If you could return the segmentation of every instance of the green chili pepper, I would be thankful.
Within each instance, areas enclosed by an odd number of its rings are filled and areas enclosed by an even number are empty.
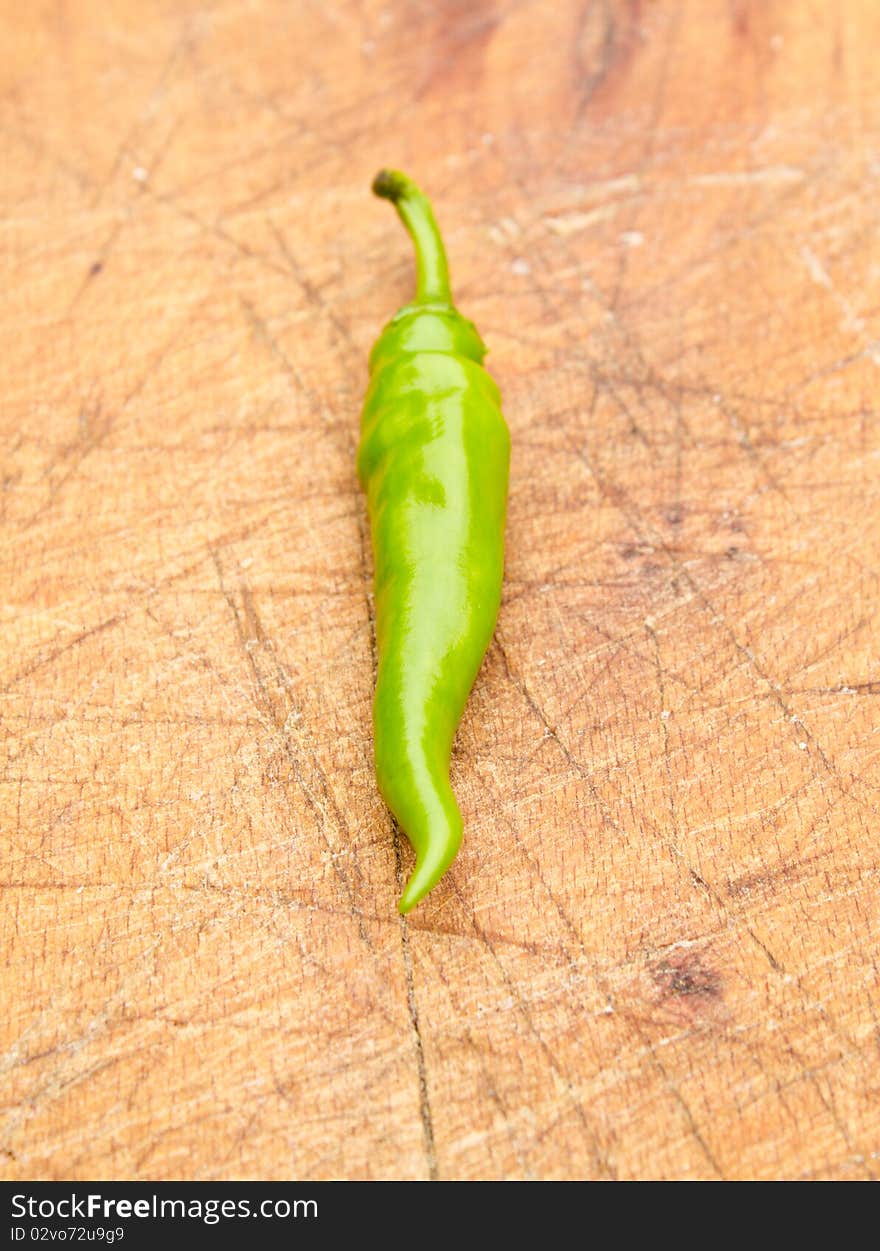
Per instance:
[[[462,839],[462,818],[448,779],[452,741],[494,629],[500,604],[510,441],[497,386],[481,365],[486,349],[474,325],[458,313],[452,302],[445,249],[428,200],[408,177],[396,171],[381,171],[373,182],[374,194],[392,201],[414,243],[417,267],[417,298],[399,310],[377,340],[370,357],[371,378],[363,409],[357,469],[367,496],[374,556],[378,669],[374,705],[374,755],[379,790],[416,852],[416,864],[398,905],[406,914],[436,885],[455,857]]]

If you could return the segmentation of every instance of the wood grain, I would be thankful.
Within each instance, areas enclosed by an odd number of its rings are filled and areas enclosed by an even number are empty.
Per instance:
[[[6,3],[0,100],[3,139],[2,670],[3,986],[0,1157],[7,1178],[870,1178],[880,1169],[877,964],[878,664],[880,289],[880,7],[871,0],[359,2]],[[514,438],[506,589],[499,627],[457,741],[453,779],[466,816],[467,842],[449,878],[406,923],[394,911],[408,858],[376,793],[371,768],[371,577],[365,513],[352,465],[368,350],[382,323],[412,291],[412,256],[391,211],[368,195],[371,175],[385,162],[407,169],[431,192],[447,236],[459,304],[484,332]]]

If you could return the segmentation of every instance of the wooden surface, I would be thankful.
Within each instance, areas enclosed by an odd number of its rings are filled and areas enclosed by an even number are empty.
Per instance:
[[[3,985],[0,1154],[7,1178],[281,1178],[872,1177],[880,1170],[877,995],[878,653],[880,293],[880,7],[872,1],[503,3],[5,2],[2,27],[2,659]],[[456,743],[454,777],[468,839],[448,880],[403,924],[394,905],[409,860],[374,789],[369,724],[373,672],[369,544],[353,459],[368,350],[383,322],[412,292],[411,252],[391,210],[367,192],[376,168],[403,166],[431,191],[447,237],[459,303],[484,332],[514,438],[506,581],[500,624]]]

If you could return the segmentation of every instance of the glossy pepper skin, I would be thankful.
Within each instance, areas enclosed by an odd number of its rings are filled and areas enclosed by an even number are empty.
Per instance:
[[[449,782],[450,748],[464,708],[494,630],[500,604],[510,443],[497,386],[481,365],[486,349],[473,324],[458,313],[452,302],[445,251],[428,199],[408,177],[396,171],[382,171],[373,182],[374,193],[393,202],[416,247],[417,294],[385,327],[370,356],[370,382],[363,409],[357,470],[367,496],[374,557],[378,667],[374,705],[374,755],[379,791],[415,850],[417,863],[398,904],[402,914],[410,911],[439,881],[455,857],[462,839],[462,817]]]

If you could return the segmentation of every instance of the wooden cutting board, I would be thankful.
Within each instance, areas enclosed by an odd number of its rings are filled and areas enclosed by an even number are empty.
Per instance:
[[[9,1178],[864,1178],[880,1168],[877,946],[880,458],[876,405],[880,375],[880,5],[709,0],[584,3],[115,3],[15,4],[3,3],[2,601],[3,855],[2,1173]],[[447,238],[457,299],[487,339],[513,437],[506,588],[499,626],[457,740],[452,777],[466,817],[466,845],[445,883],[404,923],[394,905],[411,858],[377,796],[371,766],[371,555],[353,462],[368,351],[382,324],[413,291],[411,249],[391,210],[368,193],[380,165],[404,167],[430,191]]]

